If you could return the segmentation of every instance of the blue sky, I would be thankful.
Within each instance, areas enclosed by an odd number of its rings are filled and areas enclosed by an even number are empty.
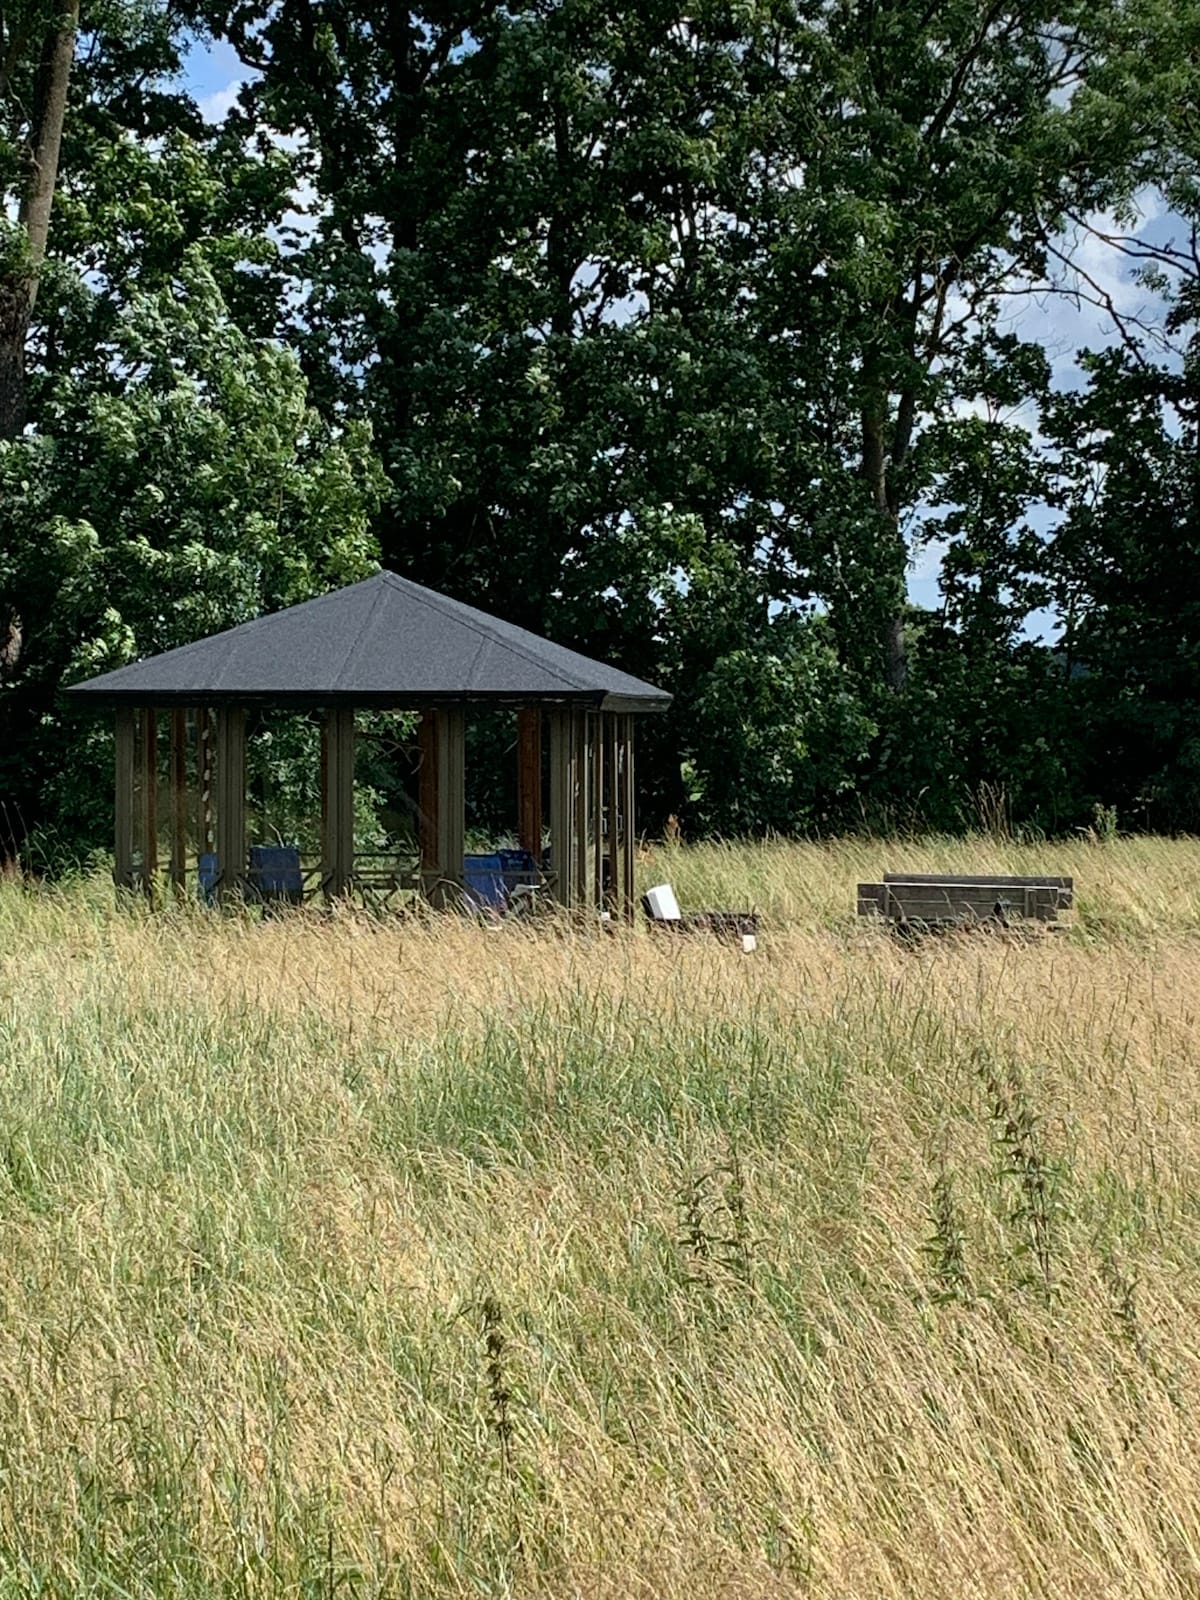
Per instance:
[[[1076,282],[1083,296],[1077,303],[1062,294],[1012,300],[1010,326],[1025,339],[1042,343],[1051,360],[1056,384],[1071,388],[1079,382],[1076,354],[1084,348],[1098,349],[1112,345],[1119,337],[1105,311],[1087,301],[1095,285],[1124,315],[1145,315],[1153,322],[1159,308],[1134,277],[1134,262],[1087,233],[1068,241],[1070,252],[1093,283]],[[187,60],[186,80],[206,116],[218,121],[233,103],[244,74],[235,51],[225,43],[195,44]],[[1163,244],[1183,231],[1178,219],[1168,212],[1157,196],[1148,193],[1141,198],[1139,219],[1128,229],[1111,218],[1092,218],[1104,231],[1126,234],[1145,242]],[[941,602],[936,579],[942,552],[935,545],[917,555],[908,581],[912,598],[923,606],[936,606]],[[1054,618],[1043,614],[1031,620],[1031,633],[1044,635],[1052,631]]]
[[[244,73],[235,51],[227,44],[221,42],[210,46],[198,43],[193,46],[186,63],[186,79],[189,89],[202,101],[219,95],[232,97]]]

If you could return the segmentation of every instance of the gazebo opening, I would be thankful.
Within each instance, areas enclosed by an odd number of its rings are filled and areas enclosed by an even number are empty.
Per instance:
[[[105,675],[67,691],[86,703],[114,708],[116,717],[115,876],[119,886],[152,892],[160,881],[219,900],[270,901],[353,895],[380,907],[421,900],[499,912],[548,894],[560,903],[633,912],[635,836],[634,718],[669,704],[669,697],[647,684],[395,576],[382,572],[364,583]],[[467,749],[487,762],[476,816],[467,807]]]

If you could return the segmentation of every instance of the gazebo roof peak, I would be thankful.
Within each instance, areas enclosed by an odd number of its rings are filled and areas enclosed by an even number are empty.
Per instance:
[[[371,705],[409,708],[458,702],[586,704],[613,711],[644,712],[664,710],[672,697],[651,685],[500,619],[383,570],[361,582],[72,686],[66,692],[83,705],[192,705],[228,702]]]

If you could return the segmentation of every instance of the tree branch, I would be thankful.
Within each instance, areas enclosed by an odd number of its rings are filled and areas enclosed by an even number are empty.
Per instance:
[[[987,9],[974,39],[953,73],[949,89],[942,104],[935,113],[923,137],[923,142],[931,147],[937,144],[960,101],[966,82],[992,27],[1005,8],[1007,0],[993,0]]]

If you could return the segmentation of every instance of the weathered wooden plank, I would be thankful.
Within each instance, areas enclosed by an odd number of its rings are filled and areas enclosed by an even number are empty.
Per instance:
[[[422,715],[418,730],[419,767],[418,772],[418,818],[421,867],[427,892],[432,887],[438,873],[440,862],[438,834],[438,715],[435,709],[427,709]]]
[[[575,858],[575,794],[577,766],[575,715],[571,710],[563,709],[549,713],[550,755],[550,857],[553,874],[552,892],[561,905],[570,906],[575,902],[573,878]]]
[[[1030,918],[1053,921],[1058,908],[1057,890],[1043,886],[1027,886],[1018,890],[977,885],[954,885],[886,883],[878,886],[860,886],[859,907],[860,915],[881,912],[892,919],[919,922],[1009,921]],[[861,889],[876,889],[880,894],[862,894]]]
[[[198,799],[198,820],[199,850],[204,853],[212,852],[215,847],[213,815],[215,783],[214,774],[214,747],[212,717],[210,708],[202,707],[197,711],[198,735],[199,794]]]
[[[355,748],[354,713],[352,708],[336,707],[328,711],[326,717],[326,800],[323,819],[323,887],[330,900],[341,898],[352,886],[354,859],[354,758]]]
[[[902,914],[911,917],[923,917],[930,914],[990,916],[997,913],[997,908],[1005,915],[1026,916],[1026,904],[1053,907],[1056,903],[1051,897],[1055,891],[1021,891],[1019,895],[990,892],[982,888],[966,889],[959,888],[941,893],[933,885],[916,887],[895,884],[884,885],[890,914]],[[1025,901],[1026,894],[1040,897],[1031,902]]]
[[[666,919],[656,918],[647,910],[647,925],[653,932],[671,935],[687,935],[697,933],[713,934],[720,938],[742,938],[746,936],[757,936],[760,929],[759,913],[752,911],[704,911],[683,913],[679,918]]]
[[[621,773],[622,886],[623,912],[626,919],[632,923],[636,914],[636,848],[635,723],[632,715],[626,714],[620,718]]]
[[[1073,879],[1068,876],[1011,876],[891,873],[883,875],[883,883],[933,884],[963,886],[984,886],[995,889],[1014,890],[1045,887],[1057,890],[1059,907],[1069,910],[1073,904]]]
[[[542,715],[538,707],[528,707],[518,713],[517,790],[518,812],[518,841],[521,848],[527,851],[540,863],[542,850]]]
[[[141,886],[144,893],[151,895],[158,870],[158,809],[157,710],[147,706],[142,712],[141,771],[143,816],[143,842],[141,872]]]
[[[466,853],[467,823],[467,716],[461,706],[452,706],[438,713],[437,738],[437,815],[438,871],[443,884],[443,892],[434,897],[438,902],[449,901],[455,886],[462,887],[462,859]]]
[[[592,868],[592,899],[597,911],[604,906],[604,863],[605,859],[604,832],[605,762],[605,718],[602,712],[592,717],[592,831],[593,835]]]
[[[169,878],[172,885],[179,893],[186,889],[187,833],[187,713],[181,709],[171,712],[170,735],[170,848]]]
[[[606,737],[606,815],[607,819],[606,904],[612,912],[619,910],[621,902],[620,871],[621,844],[620,833],[620,818],[621,806],[619,717],[613,713],[605,717]]]
[[[581,711],[575,718],[577,748],[576,759],[577,771],[575,789],[575,834],[576,856],[573,865],[574,879],[572,897],[574,903],[587,904],[591,898],[589,867],[591,791],[591,715]]]
[[[1071,903],[1069,892],[1061,884],[1037,878],[989,877],[978,875],[886,874],[882,883],[857,885],[858,915],[883,915],[894,921],[935,924],[967,923],[975,921],[1055,920],[1058,910]]]
[[[232,901],[243,893],[247,863],[245,775],[246,715],[243,706],[220,706],[216,720],[216,781],[217,795],[216,840],[219,871],[218,898],[224,902]]]
[[[910,899],[950,900],[965,904],[979,904],[1003,901],[1016,905],[1024,904],[1026,896],[1057,903],[1059,891],[1051,886],[1041,885],[1016,887],[1001,885],[978,885],[914,883],[899,880],[885,883],[881,886],[888,893],[901,894]]]
[[[114,881],[119,888],[132,889],[134,877],[135,712],[131,709],[119,708],[115,717],[114,812],[115,837],[114,842]]]
[[[1012,887],[1037,886],[1072,887],[1073,878],[1048,875],[1011,876],[985,874],[967,875],[944,873],[933,873],[929,874],[899,872],[883,874],[883,883],[925,883],[982,886],[1002,885]]]

